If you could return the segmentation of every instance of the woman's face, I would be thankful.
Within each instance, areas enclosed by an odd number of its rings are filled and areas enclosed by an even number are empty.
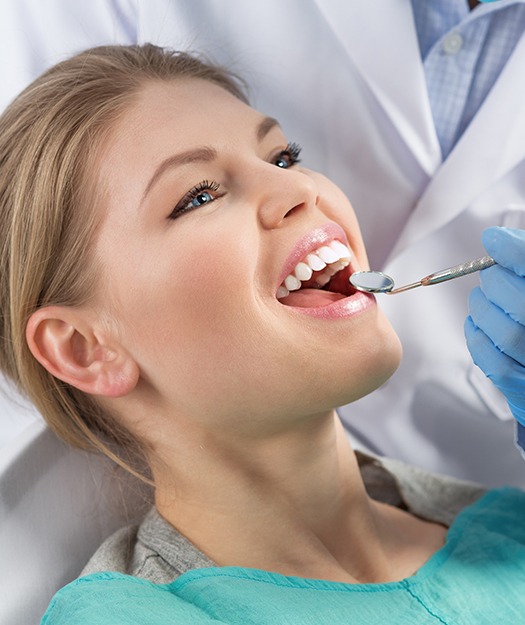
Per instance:
[[[118,339],[141,369],[140,389],[155,399],[154,404],[200,424],[214,422],[239,433],[264,428],[272,431],[291,419],[322,413],[363,396],[384,382],[397,367],[401,350],[396,336],[371,295],[352,292],[348,286],[348,273],[368,266],[354,211],[343,193],[326,178],[297,164],[298,146],[289,143],[278,125],[216,85],[197,78],[148,84],[109,135],[99,161],[99,177],[107,196],[96,241],[96,254],[104,269],[95,305],[116,321]],[[325,291],[314,286],[347,263]],[[304,287],[285,295],[300,284]],[[302,282],[288,276],[297,274]]]

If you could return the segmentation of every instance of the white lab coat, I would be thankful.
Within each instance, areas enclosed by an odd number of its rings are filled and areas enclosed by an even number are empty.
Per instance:
[[[346,191],[359,215],[372,267],[390,273],[400,285],[437,270],[484,254],[479,235],[489,225],[525,226],[525,36],[520,40],[505,69],[478,114],[446,162],[442,163],[428,100],[410,0],[89,0],[0,0],[0,48],[3,54],[0,106],[4,104],[38,72],[76,50],[101,43],[150,42],[201,51],[244,76],[252,88],[252,100],[259,109],[280,119],[288,137],[304,146],[303,164],[326,173]],[[513,443],[513,421],[503,398],[473,365],[462,337],[468,292],[479,278],[474,275],[442,285],[391,296],[377,296],[401,337],[406,355],[399,371],[380,391],[340,410],[343,420],[363,446],[438,471],[495,485],[504,483],[525,484],[525,466]]]

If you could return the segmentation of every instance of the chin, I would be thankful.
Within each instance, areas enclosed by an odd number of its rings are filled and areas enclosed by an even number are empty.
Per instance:
[[[376,340],[368,345],[364,349],[363,357],[360,361],[359,381],[356,385],[356,378],[350,375],[345,381],[345,388],[338,406],[344,405],[356,401],[380,388],[397,370],[401,362],[402,356],[402,346],[399,338],[387,321],[385,327],[376,336]]]

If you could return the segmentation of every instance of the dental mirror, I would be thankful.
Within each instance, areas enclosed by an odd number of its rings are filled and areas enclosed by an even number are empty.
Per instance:
[[[484,256],[484,257],[469,261],[431,274],[414,283],[402,286],[394,289],[395,282],[391,277],[381,272],[375,271],[362,271],[356,272],[350,276],[349,281],[356,290],[371,293],[381,293],[394,294],[412,289],[421,286],[427,286],[436,284],[476,272],[494,265],[496,262],[491,256]]]
[[[353,287],[360,291],[372,293],[385,293],[391,291],[394,286],[394,280],[389,276],[381,272],[375,271],[359,271],[351,275],[349,279]]]

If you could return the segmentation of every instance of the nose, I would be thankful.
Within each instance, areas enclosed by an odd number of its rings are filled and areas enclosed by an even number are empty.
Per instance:
[[[311,209],[317,205],[319,193],[316,183],[308,174],[292,168],[282,169],[272,164],[266,164],[264,173],[261,171],[258,177],[258,187],[260,193],[258,215],[261,225],[266,229],[274,229],[280,227],[287,220],[301,212]]]

